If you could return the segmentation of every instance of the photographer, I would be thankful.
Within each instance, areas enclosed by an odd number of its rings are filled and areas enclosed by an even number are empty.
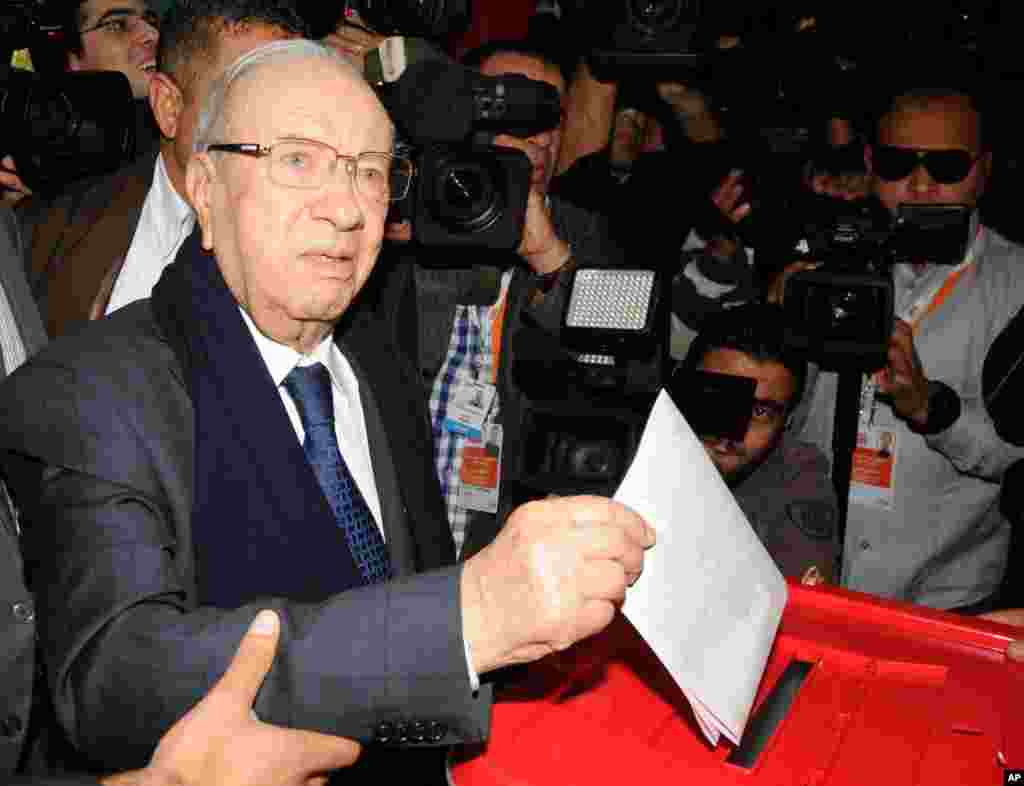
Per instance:
[[[156,49],[159,36],[159,22],[156,14],[141,0],[70,0],[59,5],[59,12],[63,36],[55,38],[65,46],[65,62],[67,71],[119,71],[127,77],[134,98],[140,102],[140,114],[149,115],[144,103],[148,93],[149,83],[156,68]],[[0,186],[5,201],[12,205],[32,193],[18,176],[13,158],[7,154],[0,162]],[[152,128],[152,123],[139,123],[141,129]],[[139,145],[140,151],[152,146],[147,143]]]
[[[682,365],[683,379],[694,379],[691,390],[697,383],[694,371],[754,379],[753,404],[742,441],[722,434],[698,417],[690,419],[709,456],[732,491],[750,523],[781,570],[787,576],[833,582],[837,576],[839,548],[838,537],[838,506],[827,475],[827,459],[816,447],[796,440],[788,433],[794,409],[801,399],[807,374],[806,358],[785,345],[782,309],[771,304],[748,304],[707,318]],[[717,396],[711,407],[725,406],[723,397]]]
[[[613,264],[620,256],[609,240],[601,219],[547,193],[560,149],[561,125],[525,138],[498,133],[493,144],[522,151],[532,166],[524,230],[515,253],[469,247],[431,248],[408,244],[392,249],[410,264],[392,264],[380,306],[394,324],[399,341],[416,366],[429,399],[435,444],[435,460],[457,547],[465,558],[493,540],[509,507],[507,488],[522,455],[520,427],[526,403],[511,374],[518,331],[530,322],[556,331],[574,267]],[[524,42],[493,42],[467,54],[463,63],[488,76],[519,74],[551,85],[564,95],[566,78],[545,53]]]
[[[983,109],[969,89],[942,86],[907,89],[892,98],[879,118],[875,142],[867,148],[866,159],[874,194],[893,215],[900,205],[962,204],[974,210],[966,256],[955,266],[920,263],[897,264],[893,272],[896,323],[888,350],[887,365],[865,381],[850,488],[842,577],[846,587],[934,607],[972,613],[991,610],[1005,569],[1010,527],[998,510],[999,481],[1004,470],[1024,453],[999,438],[981,400],[981,369],[989,347],[1024,302],[1024,251],[979,222],[976,207],[988,181],[992,157],[986,144],[992,130],[983,125]],[[832,449],[838,376],[822,373],[815,388],[804,437],[826,450]],[[947,81],[934,75],[915,84],[930,85]],[[966,75],[954,73],[948,84],[959,85]],[[881,434],[891,434],[884,452]]]
[[[124,168],[100,180],[76,184],[47,209],[35,227],[30,244],[29,280],[51,339],[57,337],[133,301],[148,297],[164,268],[170,263],[194,225],[193,211],[185,197],[185,170],[202,99],[217,75],[239,55],[269,41],[306,35],[306,24],[293,9],[274,0],[180,0],[166,17],[158,54],[159,68],[150,85],[150,102],[162,134],[158,153],[153,151]]]

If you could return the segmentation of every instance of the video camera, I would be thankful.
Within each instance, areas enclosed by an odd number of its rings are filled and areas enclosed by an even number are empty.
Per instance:
[[[8,68],[0,70],[0,154],[12,154],[20,178],[37,194],[56,196],[69,184],[81,178],[112,172],[135,157],[140,125],[138,102],[134,101],[129,80],[119,71],[70,72],[47,78],[21,69]]]
[[[64,47],[59,44],[64,32],[54,12],[55,4],[36,0],[8,0],[0,12],[0,155],[12,155],[20,178],[37,194],[53,197],[78,178],[111,172],[135,156],[140,132],[140,108],[134,100],[128,80],[121,72],[65,72]],[[28,48],[34,71],[11,67],[12,53]]]
[[[805,258],[822,264],[817,268],[796,273],[785,282],[786,343],[805,352],[823,367],[838,370],[857,369],[868,373],[885,365],[894,322],[894,288],[891,269],[898,263],[921,262],[943,265],[959,264],[964,258],[968,248],[971,211],[966,205],[900,205],[895,218],[875,199],[845,202],[825,197],[809,197],[811,219],[804,224]]]
[[[463,30],[468,26],[471,16],[471,0],[419,0],[412,2],[405,0],[347,0],[343,9],[346,16],[354,12],[373,30],[382,35],[402,35],[436,40]]]
[[[524,153],[490,144],[499,132],[525,138],[558,125],[562,106],[556,88],[520,75],[489,77],[457,64],[424,40],[391,36],[367,59],[367,73],[403,137],[416,153],[418,175],[410,207],[392,215],[391,220],[412,219],[414,238],[424,245],[483,247],[507,251],[518,247],[523,230],[532,166]]]
[[[530,402],[523,426],[524,450],[508,473],[537,498],[551,494],[613,494],[635,452],[652,404],[668,376],[668,312],[663,273],[650,268],[580,268],[574,272],[558,338],[537,327],[526,327],[513,338],[512,376]]]

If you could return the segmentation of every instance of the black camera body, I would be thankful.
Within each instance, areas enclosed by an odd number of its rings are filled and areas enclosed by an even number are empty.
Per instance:
[[[885,365],[894,322],[893,264],[912,262],[952,265],[962,262],[968,248],[971,211],[966,205],[901,205],[894,220],[882,205],[874,199],[844,204],[831,199],[816,200],[823,209],[805,228],[808,259],[821,263],[819,267],[794,274],[786,281],[784,303],[786,314],[786,342],[795,348],[805,352],[822,367],[839,370],[873,371]]]
[[[417,161],[418,172],[413,203],[413,224],[417,241],[427,246],[471,246],[500,250],[515,250],[521,242],[532,166],[526,155],[517,150],[486,146],[438,144],[427,146],[420,154]]]
[[[60,193],[66,185],[84,177],[112,172],[133,158],[137,150],[139,135],[137,109],[127,77],[119,71],[72,72],[47,78],[19,69],[0,69],[0,154],[11,154],[21,179],[37,193],[50,196]]]
[[[590,54],[591,63],[598,74],[614,73],[623,69],[635,70],[640,69],[651,70],[696,69],[701,59],[701,48],[698,44],[698,29],[702,14],[703,0],[624,0],[620,2],[607,2],[603,0],[599,3],[589,3],[585,9],[592,15],[593,44]]]
[[[385,35],[401,34],[412,37],[422,37],[436,40],[465,31],[471,20],[471,0],[419,0],[413,3],[406,0],[347,0],[344,9],[356,12],[364,22],[376,32]]]

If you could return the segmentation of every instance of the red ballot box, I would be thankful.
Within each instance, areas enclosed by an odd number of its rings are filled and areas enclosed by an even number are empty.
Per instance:
[[[703,737],[679,689],[632,626],[621,616],[604,632],[565,653],[518,670],[499,692],[494,708],[490,740],[485,748],[463,752],[451,771],[456,786],[552,786],[564,784],[675,784],[775,786],[992,786],[1004,783],[1004,769],[1024,769],[1024,665],[1007,661],[1004,650],[1014,635],[1013,628],[828,587],[804,587],[790,582],[789,600],[739,751],[724,739],[713,749]]]

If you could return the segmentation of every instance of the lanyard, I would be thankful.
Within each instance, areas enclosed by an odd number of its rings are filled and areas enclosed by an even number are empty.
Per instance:
[[[946,301],[963,275],[974,263],[984,235],[984,228],[979,224],[975,237],[962,262],[953,268],[942,281],[923,291],[904,314],[900,315],[911,326],[912,332],[916,333],[918,328],[925,318],[936,312]],[[874,379],[874,375],[865,375],[861,395],[858,428],[862,433],[873,424],[876,407],[877,384]]]
[[[910,324],[912,331],[916,331],[922,321],[936,311],[944,304],[966,270],[973,265],[984,234],[984,228],[979,224],[975,237],[962,262],[953,268],[942,281],[923,291],[904,314],[898,316]]]

